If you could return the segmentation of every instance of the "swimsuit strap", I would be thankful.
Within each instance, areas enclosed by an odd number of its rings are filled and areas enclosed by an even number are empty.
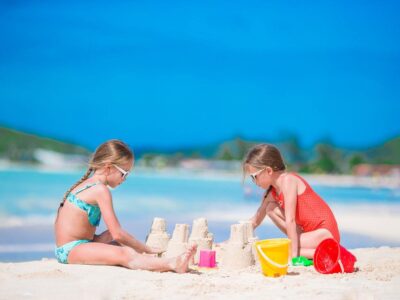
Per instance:
[[[96,182],[91,184],[89,184],[87,185],[80,189],[79,189],[74,193],[72,194],[76,195],[83,191],[92,187],[98,184],[99,183],[101,182],[99,181]]]
[[[305,184],[305,188],[306,186],[304,193],[307,189],[311,189],[311,188],[307,181],[297,174],[298,173],[292,172],[288,172],[287,175],[293,175],[302,181]],[[276,200],[280,200],[283,195],[282,191],[278,194],[275,188],[272,185],[271,189],[271,193],[274,199],[275,198]]]
[[[307,181],[297,174],[297,173],[292,172],[289,174],[291,174],[298,178],[305,184],[306,187],[307,188],[305,189],[310,188],[310,186]]]

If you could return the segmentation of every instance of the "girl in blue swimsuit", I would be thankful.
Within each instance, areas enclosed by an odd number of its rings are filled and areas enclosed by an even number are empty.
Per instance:
[[[118,140],[111,140],[104,143],[97,148],[89,163],[89,167],[85,175],[67,191],[60,205],[55,223],[55,231],[56,245],[55,254],[59,263],[82,264],[117,265],[133,269],[140,269],[158,271],[175,271],[180,273],[187,272],[189,262],[196,251],[196,245],[191,245],[186,252],[176,258],[159,258],[148,254],[159,254],[159,250],[147,246],[136,239],[122,228],[115,214],[112,203],[112,197],[108,187],[114,188],[124,182],[133,166],[134,159],[133,154],[126,144]],[[108,229],[99,235],[94,234],[102,216]]]

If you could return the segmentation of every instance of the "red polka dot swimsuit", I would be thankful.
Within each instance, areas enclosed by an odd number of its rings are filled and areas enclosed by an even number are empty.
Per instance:
[[[302,228],[304,232],[308,232],[323,228],[329,230],[335,239],[340,243],[340,236],[336,220],[331,210],[327,204],[309,185],[303,178],[296,174],[290,173],[300,179],[304,183],[306,187],[303,193],[297,196],[296,214],[295,218],[296,220],[296,224]],[[272,196],[282,209],[284,209],[284,200],[283,193],[277,194],[275,188],[272,186],[271,191]]]

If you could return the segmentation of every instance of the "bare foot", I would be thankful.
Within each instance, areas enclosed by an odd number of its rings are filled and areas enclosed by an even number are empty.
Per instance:
[[[171,264],[172,269],[176,272],[179,273],[184,273],[188,271],[188,267],[189,263],[195,254],[197,250],[197,245],[195,244],[189,247],[185,253],[175,258]]]

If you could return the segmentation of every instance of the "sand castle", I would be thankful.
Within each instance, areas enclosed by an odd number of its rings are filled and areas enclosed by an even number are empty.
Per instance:
[[[198,263],[199,259],[200,251],[205,249],[210,250],[212,249],[213,241],[213,234],[208,232],[208,224],[206,219],[204,218],[198,218],[193,221],[192,231],[189,239],[189,243],[196,243],[198,246],[197,251],[194,257],[194,263]]]
[[[249,243],[253,243],[254,241],[258,239],[258,238],[254,236],[253,226],[252,225],[251,221],[247,220],[245,221],[239,221],[239,224],[243,224],[245,228],[245,232],[244,233],[245,237],[245,242]]]
[[[161,218],[154,218],[146,243],[149,247],[156,247],[166,252],[162,255],[165,257],[175,257],[185,252],[189,243],[196,243],[198,247],[193,263],[197,264],[199,261],[200,250],[210,250],[212,249],[217,251],[217,260],[223,268],[230,269],[238,269],[250,266],[255,263],[256,254],[253,245],[258,238],[254,236],[251,221],[241,221],[237,224],[231,225],[231,230],[229,242],[221,247],[216,247],[213,243],[214,238],[212,233],[208,232],[208,224],[206,218],[198,218],[193,221],[192,231],[189,238],[189,224],[176,224],[172,235],[171,240],[166,230],[166,221]]]
[[[180,255],[186,251],[188,245],[189,229],[189,225],[187,224],[176,224],[175,227],[172,237],[169,242],[164,257],[174,257]]]
[[[253,225],[252,225],[251,221],[247,220],[245,221],[239,221],[239,224],[244,224],[246,228],[246,233],[245,239],[249,245],[251,245],[253,257],[256,263],[259,263],[256,247],[255,249],[255,242],[259,240],[257,236],[254,235]]]
[[[150,232],[148,236],[145,244],[151,247],[155,247],[161,249],[162,251],[166,251],[170,238],[167,232],[166,231],[166,222],[164,219],[155,217],[153,221]]]
[[[221,253],[222,254],[221,267],[228,269],[238,269],[254,265],[255,261],[254,257],[253,242],[258,239],[254,237],[251,223],[248,221],[243,221],[238,224],[231,225],[231,231],[230,238],[227,244],[223,246]]]

